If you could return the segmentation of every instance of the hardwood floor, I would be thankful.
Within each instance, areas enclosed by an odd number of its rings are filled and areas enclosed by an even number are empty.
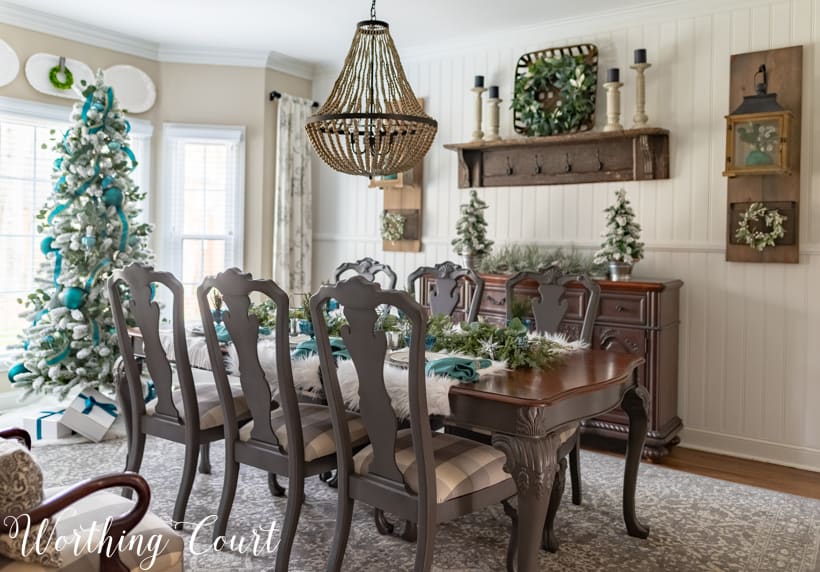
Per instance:
[[[669,455],[655,463],[673,469],[705,476],[811,498],[820,499],[820,473],[739,458],[678,447],[674,447]],[[584,447],[598,452],[612,453],[606,450],[584,443]]]

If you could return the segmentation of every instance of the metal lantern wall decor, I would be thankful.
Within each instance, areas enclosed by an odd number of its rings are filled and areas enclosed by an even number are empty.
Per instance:
[[[756,83],[756,94],[749,96],[745,96],[741,105],[726,117],[726,168],[722,175],[730,177],[742,175],[791,175],[789,150],[793,116],[792,112],[783,108],[777,101],[777,94],[767,94],[768,80],[766,66],[762,64],[755,75],[755,83],[760,75],[763,81]]]
[[[424,112],[407,80],[386,22],[376,19],[375,4],[373,0],[370,19],[359,22],[351,46],[339,75],[327,100],[317,113],[308,119],[306,129],[312,145],[324,162],[337,171],[351,175],[380,176],[406,171],[420,162],[429,149],[437,131],[437,122]]]

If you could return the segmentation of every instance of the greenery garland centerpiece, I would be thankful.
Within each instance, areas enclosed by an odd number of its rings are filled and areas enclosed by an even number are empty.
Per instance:
[[[483,212],[488,208],[488,204],[478,197],[477,191],[473,189],[470,193],[470,200],[460,207],[461,215],[456,224],[456,230],[457,238],[453,239],[451,243],[454,247],[456,253],[465,257],[465,266],[472,268],[478,266],[481,258],[490,253],[493,243],[487,236],[487,230],[488,224]]]
[[[747,210],[741,214],[735,234],[736,239],[761,253],[767,247],[774,247],[777,240],[785,236],[784,222],[788,219],[776,209],[767,209],[763,203],[757,202],[751,204]],[[767,231],[760,228],[761,220]]]
[[[564,55],[559,57],[538,59],[529,64],[526,73],[515,78],[514,95],[511,107],[519,116],[521,120],[528,128],[527,134],[533,136],[544,136],[583,130],[585,123],[595,110],[595,97],[597,85],[597,77],[596,68],[587,61],[584,55]],[[544,100],[542,94],[557,91],[557,98]]]
[[[478,269],[483,274],[495,274],[514,273],[522,271],[535,272],[541,272],[552,266],[557,265],[561,270],[563,274],[586,274],[594,276],[603,276],[606,272],[606,264],[595,262],[591,254],[576,250],[575,247],[555,247],[533,244],[507,244],[499,248],[483,258]]]
[[[381,217],[381,236],[383,240],[392,241],[397,241],[403,239],[407,221],[407,217],[397,212],[385,211]]]

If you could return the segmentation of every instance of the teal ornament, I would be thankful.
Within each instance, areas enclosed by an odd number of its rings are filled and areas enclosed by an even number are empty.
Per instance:
[[[75,287],[70,287],[65,289],[60,293],[59,298],[65,307],[72,309],[78,309],[84,302],[86,292],[83,289]]]
[[[136,246],[137,245],[139,241],[139,237],[135,235],[133,235],[129,237],[128,244],[132,246]]]
[[[63,158],[61,157],[59,158],[57,158],[54,162],[54,169],[60,169],[62,165],[63,161]]]
[[[28,373],[29,371],[22,362],[20,362],[11,367],[8,372],[8,378],[11,383],[14,383],[14,378],[18,375],[24,373]]]
[[[96,243],[96,237],[87,235],[82,237],[81,242],[82,246],[85,250],[89,251],[95,247]]]
[[[100,103],[94,103],[92,107],[96,110],[98,111],[102,111],[104,110],[104,106]]]
[[[120,149],[121,145],[121,143],[117,141],[112,141],[108,143],[108,148],[115,151]]]
[[[750,151],[746,158],[746,166],[758,166],[769,165],[773,164],[773,160],[770,155],[757,149]]]
[[[122,205],[123,197],[123,192],[119,189],[115,187],[107,188],[103,193],[103,201],[106,206],[112,206],[119,207]]]
[[[45,255],[52,251],[52,246],[54,239],[53,237],[45,237],[41,242],[40,246],[41,252]]]
[[[55,340],[54,336],[49,335],[44,337],[43,342],[47,347],[50,347],[54,345]]]
[[[111,176],[107,176],[102,180],[101,185],[103,189],[105,189],[114,185],[114,178]]]

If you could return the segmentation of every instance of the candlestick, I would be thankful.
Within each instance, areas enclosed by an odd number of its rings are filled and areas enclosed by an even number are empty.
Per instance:
[[[607,123],[604,128],[604,131],[619,131],[624,129],[620,122],[620,88],[624,84],[617,81],[604,83],[604,87],[607,92]]]
[[[609,68],[607,71],[607,82],[613,83],[620,81],[619,74],[619,68]]]
[[[498,96],[498,86],[490,86],[488,102],[489,104],[489,133],[486,138],[487,141],[495,141],[500,140],[499,131],[500,124],[499,119],[499,106],[502,101]]]
[[[648,117],[645,112],[645,81],[644,72],[652,65],[644,62],[629,66],[636,71],[636,111],[633,117],[633,127],[638,128],[647,126],[648,122]],[[640,50],[636,50],[636,62],[637,60],[637,52]]]
[[[482,130],[482,94],[488,89],[476,86],[470,90],[476,94],[476,127],[472,135],[472,141],[482,141],[484,134]],[[482,86],[483,84],[483,76],[475,76],[482,78]],[[478,83],[478,79],[476,79],[476,83]]]
[[[479,88],[483,88],[484,86],[484,76],[482,75],[476,75],[474,79],[474,87]]]
[[[636,64],[647,63],[647,53],[646,49],[635,49],[634,52],[634,63]]]

